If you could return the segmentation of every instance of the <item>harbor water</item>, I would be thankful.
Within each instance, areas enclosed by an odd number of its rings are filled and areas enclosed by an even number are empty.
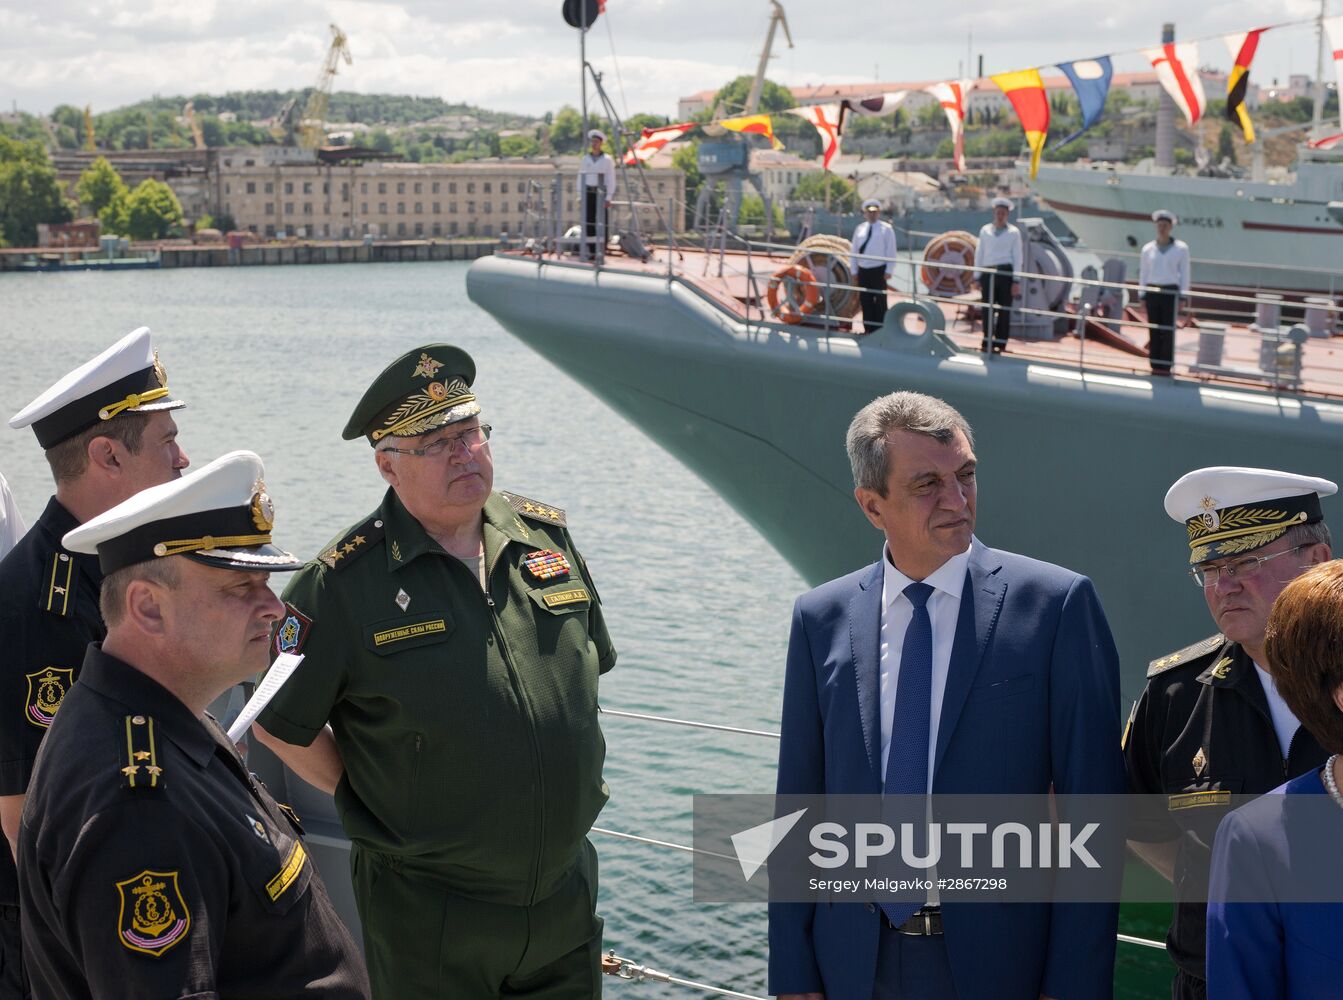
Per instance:
[[[248,448],[262,455],[277,510],[276,541],[306,557],[376,505],[384,489],[366,443],[341,441],[340,431],[365,386],[390,359],[423,342],[448,341],[467,349],[478,363],[477,391],[493,431],[496,486],[563,507],[600,592],[620,662],[602,681],[601,701],[606,708],[777,731],[790,606],[806,584],[753,528],[675,460],[581,387],[515,340],[465,297],[466,262],[304,267],[33,274],[0,281],[0,315],[5,361],[0,367],[0,405],[7,417],[72,366],[140,324],[152,327],[173,390],[190,405],[175,414],[186,451],[196,467],[232,448]],[[767,922],[760,906],[695,903],[688,854],[593,834],[601,859],[600,903],[608,948],[629,959],[687,978],[764,996]],[[689,845],[694,793],[772,791],[777,744],[773,740],[606,717],[610,802],[598,822],[608,829]],[[31,433],[0,430],[0,466],[29,522],[39,514],[51,489],[49,474]],[[607,981],[608,997],[695,997],[675,987]],[[1159,952],[1157,959],[1121,996],[1159,996],[1167,981]]]

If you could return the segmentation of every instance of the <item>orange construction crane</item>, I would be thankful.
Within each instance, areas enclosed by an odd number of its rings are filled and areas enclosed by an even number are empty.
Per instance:
[[[352,65],[352,58],[347,42],[347,37],[336,24],[330,24],[332,39],[315,87],[307,102],[301,121],[300,145],[306,148],[317,148],[326,144],[326,118],[330,93],[341,59],[348,65]]]

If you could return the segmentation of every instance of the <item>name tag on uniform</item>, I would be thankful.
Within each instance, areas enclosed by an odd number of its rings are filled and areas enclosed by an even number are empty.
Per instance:
[[[1172,795],[1168,796],[1168,810],[1173,811],[1191,808],[1210,806],[1226,806],[1230,804],[1232,793],[1228,790],[1212,790]]]
[[[583,586],[543,594],[542,599],[548,608],[555,608],[580,603],[586,603],[591,601],[589,592]]]

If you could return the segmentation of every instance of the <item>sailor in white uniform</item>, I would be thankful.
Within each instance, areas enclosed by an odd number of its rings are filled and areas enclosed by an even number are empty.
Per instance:
[[[880,202],[875,199],[868,199],[862,203],[865,219],[855,228],[851,242],[850,268],[856,282],[863,290],[860,294],[865,332],[869,334],[883,325],[887,308],[886,285],[893,271],[897,245],[895,232],[891,224],[880,218],[881,210]]]
[[[1156,227],[1157,237],[1142,247],[1140,259],[1139,293],[1145,302],[1150,330],[1149,354],[1152,373],[1156,375],[1169,375],[1173,358],[1174,334],[1181,298],[1187,298],[1190,290],[1190,253],[1186,243],[1171,236],[1172,230],[1177,220],[1173,212],[1160,208],[1151,215]]]
[[[1019,284],[1015,275],[1023,270],[1022,236],[1019,229],[1007,221],[1014,206],[1008,198],[999,197],[992,200],[993,221],[984,225],[979,232],[974,264],[984,304],[983,315],[984,338],[982,350],[1000,353],[1004,350],[1010,335],[1012,301],[1019,293]]]
[[[583,252],[584,260],[592,251],[597,241],[599,219],[609,221],[609,210],[616,186],[616,174],[613,159],[602,150],[607,136],[600,130],[595,128],[588,131],[590,150],[581,160],[577,182],[577,195],[583,214],[584,235]],[[599,215],[599,200],[602,206]]]

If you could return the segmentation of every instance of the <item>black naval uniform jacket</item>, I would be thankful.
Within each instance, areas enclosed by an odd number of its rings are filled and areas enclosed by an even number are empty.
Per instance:
[[[89,648],[79,683],[71,690],[38,755],[25,806],[18,848],[24,955],[37,1000],[131,997],[272,1000],[318,997],[328,1000],[367,1000],[368,977],[355,942],[335,911],[296,826],[252,776],[217,722],[199,718],[159,683],[93,645]]]
[[[1245,797],[1266,793],[1291,778],[1322,766],[1328,755],[1303,726],[1293,738],[1287,759],[1283,759],[1263,688],[1251,659],[1240,646],[1219,634],[1151,663],[1146,688],[1135,704],[1122,738],[1130,792],[1153,796],[1133,811],[1128,839],[1149,844],[1179,839],[1174,871],[1175,915],[1167,936],[1167,951],[1179,969],[1206,979],[1206,906],[1211,849],[1219,821]]]
[[[102,640],[106,630],[97,605],[102,576],[96,556],[69,552],[60,545],[64,535],[79,525],[75,517],[52,496],[44,512],[0,564],[0,796],[25,795],[39,747],[55,713],[78,673],[89,643]],[[0,905],[18,904],[18,887],[13,859],[8,851],[0,851]]]

